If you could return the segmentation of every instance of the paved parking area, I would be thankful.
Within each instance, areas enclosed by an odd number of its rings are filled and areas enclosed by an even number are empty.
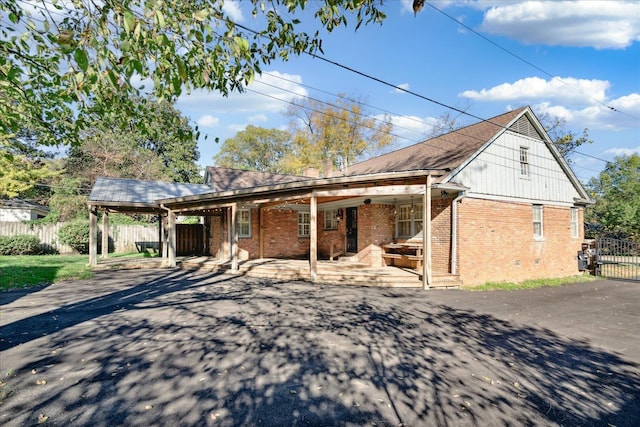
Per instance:
[[[329,286],[295,282],[283,282],[174,270],[99,271],[92,280],[62,283],[35,290],[0,293],[0,424],[6,426],[45,425],[380,426],[485,426],[489,425],[534,426],[637,426],[640,419],[640,284],[628,282],[604,281],[525,291],[466,292]]]

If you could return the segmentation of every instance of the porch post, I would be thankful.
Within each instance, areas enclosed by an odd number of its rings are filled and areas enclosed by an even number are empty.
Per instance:
[[[158,252],[160,257],[164,259],[163,252],[163,229],[162,225],[163,221],[163,217],[161,213],[159,213],[158,216]]]
[[[168,227],[167,225],[168,239],[167,245],[168,253],[168,267],[176,267],[176,242],[177,238],[176,229],[176,216],[173,211],[169,210],[168,213]]]
[[[238,273],[238,245],[237,224],[237,220],[238,208],[237,203],[233,203],[230,209],[231,213],[230,218],[230,228],[231,236],[230,240],[231,246],[231,273]]]
[[[431,192],[432,178],[430,174],[427,177],[423,199],[423,289],[428,290],[432,282],[432,249],[431,241],[432,237],[431,222]]]
[[[312,283],[317,283],[317,258],[318,254],[317,249],[317,199],[315,193],[312,193],[310,200],[310,279]]]
[[[259,258],[264,258],[264,209],[261,204],[258,209],[259,221]]]
[[[102,241],[101,254],[101,258],[104,259],[108,258],[108,253],[109,245],[108,247],[109,233],[109,215],[108,211],[104,211],[102,219]]]
[[[168,221],[168,215],[162,215],[161,219],[162,223],[161,227],[162,237],[161,235],[162,249],[162,258],[166,260],[167,258],[168,260],[168,234],[169,230]]]
[[[97,265],[97,207],[92,207],[88,210],[90,210],[90,220],[89,247],[89,266],[93,267]]]

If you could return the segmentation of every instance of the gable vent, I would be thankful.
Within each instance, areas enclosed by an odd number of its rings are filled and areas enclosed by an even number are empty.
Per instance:
[[[510,130],[517,133],[536,139],[543,140],[543,138],[535,128],[530,121],[526,116],[523,116],[515,122],[509,129]]]

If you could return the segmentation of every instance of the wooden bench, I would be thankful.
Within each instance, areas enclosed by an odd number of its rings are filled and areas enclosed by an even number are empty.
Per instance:
[[[334,261],[334,258],[345,254],[344,250],[341,250],[332,245],[330,249],[330,261]]]
[[[422,267],[423,258],[421,245],[402,243],[392,243],[388,244],[382,245],[383,251],[382,257],[385,261],[385,265],[410,266],[413,261],[416,265],[415,268],[417,271],[421,271]]]

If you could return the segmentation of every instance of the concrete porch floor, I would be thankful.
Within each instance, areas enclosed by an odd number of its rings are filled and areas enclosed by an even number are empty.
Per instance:
[[[320,260],[318,264],[317,273],[318,282],[330,284],[366,286],[422,288],[421,275],[415,270],[390,266],[378,268],[372,268],[360,263]],[[239,274],[252,277],[287,280],[297,280],[310,281],[309,260],[300,260],[263,258],[239,261],[238,266]],[[194,256],[180,258],[177,266],[187,269],[197,269],[207,271],[228,271],[232,268],[230,261],[204,256]],[[458,277],[450,274],[434,273],[432,288],[459,288],[462,284]]]
[[[323,283],[341,285],[418,288],[422,287],[421,276],[416,270],[391,266],[376,268],[372,268],[356,262],[350,262],[319,260],[317,274],[318,282]],[[237,274],[251,277],[284,280],[295,280],[310,281],[309,260],[263,258],[239,261]],[[166,261],[161,257],[138,258],[115,257],[104,259],[98,259],[98,265],[93,268],[97,270],[134,269],[147,268],[166,268]],[[177,268],[221,272],[231,272],[231,261],[205,256],[183,256],[177,258]],[[458,276],[434,272],[432,288],[439,289],[458,289],[462,284]]]

